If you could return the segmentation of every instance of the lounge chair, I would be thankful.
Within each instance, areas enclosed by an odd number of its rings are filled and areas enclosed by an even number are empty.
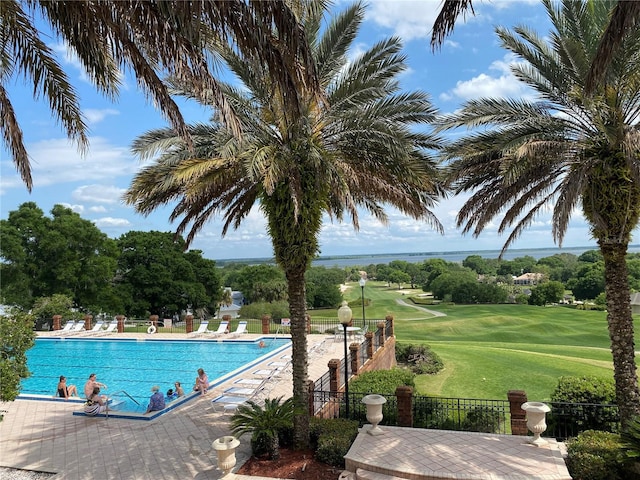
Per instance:
[[[206,332],[207,334],[209,322],[205,320],[201,322],[199,328],[195,331],[192,332],[187,335],[192,336],[204,335]]]
[[[117,333],[118,320],[112,320],[114,321],[110,322],[106,329],[100,331],[95,334],[97,335],[104,335],[113,333]]]
[[[213,331],[208,331],[208,330],[204,333],[208,334],[206,335],[219,336],[223,334],[228,331],[229,323],[229,322],[225,320],[226,321],[221,321],[219,325],[217,330]]]
[[[105,322],[101,320],[99,320],[93,327],[91,330],[86,331],[81,334],[83,336],[88,336],[93,334],[102,330]]]
[[[247,321],[239,321],[238,325],[236,330],[230,334],[232,338],[233,337],[236,337],[241,335],[247,333]]]
[[[79,321],[75,323],[75,324],[71,329],[61,334],[64,335],[76,335],[85,330],[84,326],[85,322],[83,321]]]
[[[53,335],[62,335],[72,330],[75,324],[75,321],[71,320],[67,321],[63,328],[59,330],[54,331],[49,334]]]

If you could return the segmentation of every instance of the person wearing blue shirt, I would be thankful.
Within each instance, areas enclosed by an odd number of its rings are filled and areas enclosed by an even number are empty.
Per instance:
[[[165,402],[164,395],[160,392],[158,386],[154,386],[150,389],[153,393],[150,398],[149,404],[145,413],[150,413],[148,412],[163,410],[165,407]]]

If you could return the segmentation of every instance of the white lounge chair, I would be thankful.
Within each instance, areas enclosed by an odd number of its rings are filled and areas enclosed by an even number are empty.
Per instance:
[[[54,331],[49,334],[53,335],[61,335],[70,331],[72,330],[75,324],[75,321],[71,320],[67,321],[63,328],[59,330]]]
[[[75,324],[71,329],[66,332],[62,333],[62,335],[76,335],[85,330],[84,326],[85,322],[83,321],[79,321],[75,323]]]
[[[209,322],[205,320],[201,322],[199,328],[195,331],[189,333],[189,336],[195,336],[204,335],[206,332],[207,334]]]
[[[112,320],[114,321],[110,322],[106,329],[96,332],[96,335],[104,335],[113,333],[117,333],[118,320]]]
[[[217,330],[213,331],[208,331],[208,330],[204,333],[208,334],[206,335],[219,336],[223,334],[228,331],[229,323],[229,322],[225,320],[226,321],[221,321],[219,325]]]
[[[98,332],[102,330],[105,322],[103,320],[99,320],[93,327],[91,330],[86,331],[81,334],[83,336],[88,336]]]
[[[247,321],[239,321],[238,325],[236,330],[230,334],[232,337],[236,337],[241,335],[247,333]]]

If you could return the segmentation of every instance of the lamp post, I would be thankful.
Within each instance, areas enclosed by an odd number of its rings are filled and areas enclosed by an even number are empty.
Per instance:
[[[347,301],[343,301],[341,306],[338,310],[338,318],[343,327],[344,332],[344,348],[345,370],[344,374],[345,380],[345,399],[346,407],[345,411],[347,420],[349,417],[349,404],[348,375],[348,361],[347,338],[347,328],[352,318],[352,311],[348,305]]]
[[[359,279],[359,284],[361,288],[361,292],[362,312],[363,324],[363,328],[366,327],[365,310],[364,293],[364,289],[366,282],[365,278],[361,277],[360,281]]]

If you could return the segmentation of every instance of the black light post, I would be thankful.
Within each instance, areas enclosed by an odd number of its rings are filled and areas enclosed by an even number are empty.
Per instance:
[[[344,354],[345,368],[344,372],[345,384],[345,401],[346,408],[345,410],[347,420],[350,415],[348,382],[349,378],[348,371],[348,366],[347,333],[347,328],[352,318],[352,311],[349,307],[347,302],[343,301],[341,306],[338,310],[338,318],[343,327],[344,341]]]
[[[366,326],[365,309],[364,293],[364,289],[366,282],[365,278],[361,277],[360,281],[359,279],[359,284],[361,288],[361,296],[362,308],[363,328],[367,327]]]

